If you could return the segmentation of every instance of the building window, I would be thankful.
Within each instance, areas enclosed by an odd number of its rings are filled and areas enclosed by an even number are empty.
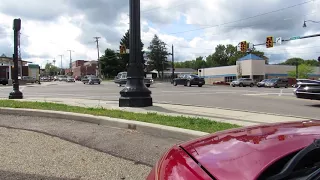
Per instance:
[[[225,77],[225,82],[231,82],[235,80],[236,80],[236,76],[228,76],[230,77]]]

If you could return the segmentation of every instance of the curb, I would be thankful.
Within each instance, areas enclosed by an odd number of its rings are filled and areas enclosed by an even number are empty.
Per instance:
[[[123,119],[113,118],[101,116],[96,116],[92,115],[67,112],[46,110],[24,109],[20,108],[16,109],[17,108],[0,108],[0,114],[9,115],[29,116],[34,117],[41,117],[72,120],[96,124],[99,125],[103,125],[125,129],[137,130],[137,131],[164,138],[170,138],[185,141],[201,137],[209,134],[209,133],[173,127],[155,124]]]

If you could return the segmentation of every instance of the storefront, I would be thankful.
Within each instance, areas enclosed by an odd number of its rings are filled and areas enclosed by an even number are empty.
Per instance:
[[[228,66],[208,68],[198,70],[198,75],[205,78],[207,84],[212,84],[212,83],[221,81],[226,82],[230,82],[238,78],[250,78],[256,81],[260,81],[264,79],[283,77],[288,77],[288,71],[293,71],[297,68],[295,66],[283,65],[269,65],[265,64],[265,60],[253,54],[248,54],[237,61],[236,65],[232,66]],[[319,66],[314,68],[314,73],[310,74],[310,78],[316,79],[320,78]]]

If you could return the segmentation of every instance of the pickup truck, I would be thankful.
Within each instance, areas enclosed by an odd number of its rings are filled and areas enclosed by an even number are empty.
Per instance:
[[[121,72],[114,78],[114,82],[120,86],[125,85],[127,82],[127,72]],[[144,78],[144,82],[146,86],[146,87],[150,87],[153,82],[153,79],[151,78]]]

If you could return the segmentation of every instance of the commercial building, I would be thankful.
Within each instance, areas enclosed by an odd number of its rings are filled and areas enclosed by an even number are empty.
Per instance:
[[[256,81],[260,81],[264,79],[276,78],[281,77],[288,77],[288,71],[295,71],[296,66],[284,65],[271,65],[265,64],[265,60],[253,54],[249,54],[239,59],[238,58],[236,65],[232,66],[214,67],[210,68],[198,69],[198,75],[205,78],[207,84],[211,84],[218,81],[229,82],[241,77],[244,78],[251,78]],[[319,67],[314,67],[314,72],[308,76],[312,79],[316,79],[320,78],[320,74]]]
[[[7,57],[6,55],[2,54],[0,57],[0,78],[8,79],[9,84],[13,83],[12,82],[13,70],[14,66],[13,59],[12,57]],[[18,76],[29,76],[29,73],[33,74],[31,75],[35,74],[35,71],[29,68],[34,69],[35,65],[34,64],[29,67],[28,63],[30,63],[31,62],[20,60],[18,60]],[[36,77],[38,77],[37,75]]]
[[[92,75],[97,75],[98,71],[97,70],[98,66],[98,62],[93,60],[94,61],[77,60],[72,63],[72,72],[73,76],[77,76]]]

